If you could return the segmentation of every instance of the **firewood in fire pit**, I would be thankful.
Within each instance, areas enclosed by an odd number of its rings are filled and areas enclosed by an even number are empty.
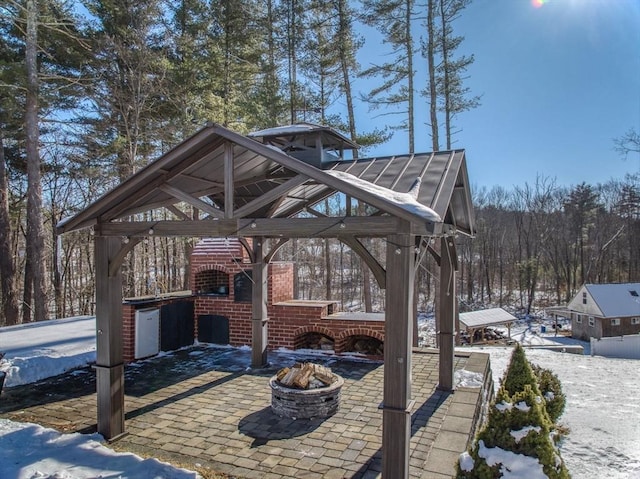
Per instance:
[[[291,368],[284,368],[278,371],[276,377],[279,383],[285,386],[294,388],[305,389],[328,386],[334,383],[338,378],[333,374],[329,368],[313,363],[305,363],[303,364],[297,363]]]

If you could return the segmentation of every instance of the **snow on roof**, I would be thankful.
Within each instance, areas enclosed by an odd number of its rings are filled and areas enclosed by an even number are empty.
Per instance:
[[[310,123],[298,123],[291,125],[285,125],[261,130],[249,133],[247,136],[252,137],[275,136],[296,134],[326,129],[326,127]]]
[[[269,128],[249,133],[247,136],[252,138],[263,137],[278,137],[296,135],[314,132],[321,132],[337,139],[339,139],[339,143],[343,146],[349,145],[353,148],[358,148],[358,145],[338,131],[331,127],[307,122],[301,122],[299,123]]]
[[[468,328],[484,327],[494,325],[503,324],[515,321],[517,318],[503,309],[501,308],[492,308],[488,309],[463,313],[459,315],[460,322]]]
[[[610,283],[606,284],[585,284],[584,286],[599,308],[605,317],[619,317],[640,316],[640,283]]]
[[[416,183],[409,193],[397,192],[388,188],[377,185],[345,172],[334,170],[325,170],[325,173],[341,180],[352,184],[358,188],[396,205],[413,214],[431,222],[437,223],[442,222],[442,218],[433,209],[426,206],[417,201],[416,198],[420,183]]]

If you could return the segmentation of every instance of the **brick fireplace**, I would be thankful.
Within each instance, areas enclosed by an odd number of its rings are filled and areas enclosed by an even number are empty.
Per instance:
[[[123,308],[125,361],[132,361],[134,357],[135,325],[135,310],[144,307],[160,307],[162,314],[175,314],[176,309],[169,306],[174,302],[192,302],[192,313],[184,314],[189,309],[181,308],[182,314],[167,324],[168,318],[161,317],[160,337],[187,336],[182,342],[196,340],[200,342],[241,346],[251,344],[252,330],[252,268],[249,255],[238,238],[204,238],[195,245],[191,258],[190,291],[178,293],[161,298],[135,298],[125,301]],[[286,348],[291,349],[313,349],[332,350],[337,353],[354,352],[376,356],[382,356],[384,337],[384,314],[347,313],[339,311],[339,304],[335,301],[297,300],[293,295],[294,272],[293,263],[283,262],[271,262],[268,267],[269,280],[267,297],[268,325],[268,349]]]

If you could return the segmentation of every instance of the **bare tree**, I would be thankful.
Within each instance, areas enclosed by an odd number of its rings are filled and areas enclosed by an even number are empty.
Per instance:
[[[0,292],[2,300],[2,311],[4,318],[0,314],[0,319],[4,320],[4,325],[13,325],[18,324],[19,318],[19,311],[17,293],[15,287],[15,264],[12,252],[11,243],[11,225],[9,213],[9,188],[5,162],[2,131],[0,129],[0,280]]]

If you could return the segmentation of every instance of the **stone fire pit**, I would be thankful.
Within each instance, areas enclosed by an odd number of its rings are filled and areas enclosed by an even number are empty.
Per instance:
[[[276,415],[293,419],[329,417],[337,412],[339,408],[341,389],[344,383],[343,378],[331,372],[329,368],[310,363],[295,365],[291,368],[284,368],[271,378],[269,382],[272,392],[272,409]]]

